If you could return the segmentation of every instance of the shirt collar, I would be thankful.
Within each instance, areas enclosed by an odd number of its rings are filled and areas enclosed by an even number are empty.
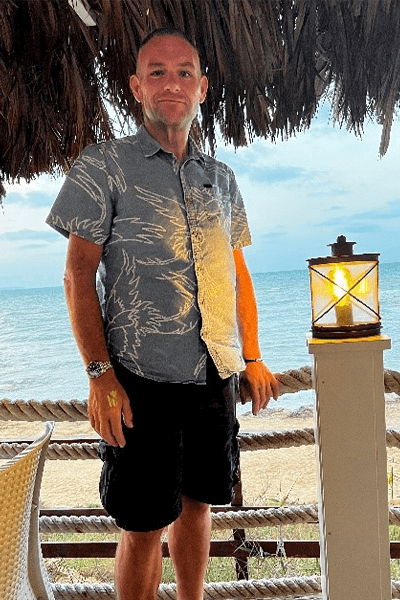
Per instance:
[[[137,138],[140,144],[143,151],[145,157],[148,158],[156,154],[160,150],[165,152],[164,148],[150,135],[144,125],[141,125],[137,132]],[[185,160],[192,159],[199,160],[204,163],[204,157],[195,143],[191,137],[189,137],[188,144],[188,152],[187,156]]]

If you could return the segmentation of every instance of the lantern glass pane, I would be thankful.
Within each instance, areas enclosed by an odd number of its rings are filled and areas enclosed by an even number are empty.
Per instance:
[[[362,324],[379,323],[378,271],[378,261],[348,261],[350,262],[332,263],[315,265],[310,269],[312,300],[312,319],[314,325],[323,326],[352,326]]]

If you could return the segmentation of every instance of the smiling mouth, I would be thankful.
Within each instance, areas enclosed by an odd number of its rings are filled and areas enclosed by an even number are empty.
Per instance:
[[[184,104],[184,101],[182,100],[174,99],[164,98],[159,100],[159,103],[167,102],[168,103],[179,103]]]

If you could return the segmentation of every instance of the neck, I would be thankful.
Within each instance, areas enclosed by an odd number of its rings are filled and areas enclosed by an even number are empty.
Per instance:
[[[189,129],[176,129],[169,127],[157,127],[153,124],[147,121],[146,120],[145,126],[149,134],[167,151],[173,153],[179,162],[183,162],[187,154],[187,149]]]

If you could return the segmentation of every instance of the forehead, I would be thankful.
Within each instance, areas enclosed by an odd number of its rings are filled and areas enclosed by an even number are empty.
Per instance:
[[[196,49],[189,43],[185,39],[178,36],[170,35],[153,37],[146,45],[141,48],[139,52],[137,70],[145,68],[151,63],[164,64],[171,61],[177,64],[187,64],[192,63],[196,68],[200,68],[199,56]]]

